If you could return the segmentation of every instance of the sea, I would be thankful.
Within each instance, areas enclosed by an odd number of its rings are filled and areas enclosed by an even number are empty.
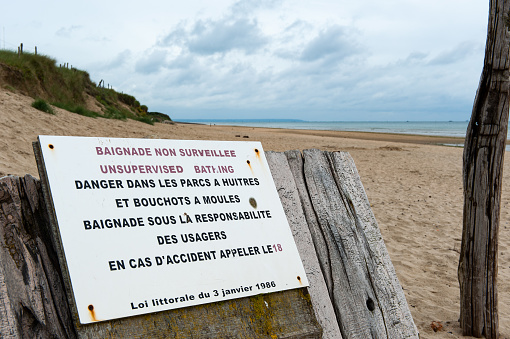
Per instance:
[[[214,125],[225,125],[255,127],[294,129],[302,129],[325,130],[348,131],[371,132],[381,133],[423,135],[430,136],[465,137],[468,125],[468,121],[309,121],[289,119],[234,119],[230,120],[224,119],[194,119],[184,120],[176,119],[176,121]],[[457,144],[447,144],[447,146],[463,147],[463,143]],[[510,147],[507,145],[507,151],[510,151]],[[507,133],[507,140],[509,135]]]

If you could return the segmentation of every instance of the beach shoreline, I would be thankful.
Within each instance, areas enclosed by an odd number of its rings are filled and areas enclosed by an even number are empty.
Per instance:
[[[241,131],[250,131],[254,130],[264,132],[269,132],[281,134],[292,134],[313,136],[361,140],[378,141],[397,143],[445,146],[454,145],[463,145],[466,138],[459,137],[413,134],[376,132],[358,131],[325,130],[315,129],[288,129],[277,127],[244,126],[232,125],[222,125],[220,124],[212,125],[190,122],[173,122],[177,125],[190,125],[200,127],[230,129],[235,128]]]
[[[223,125],[221,123],[213,124],[209,124],[198,122],[188,122],[176,121],[175,124],[195,125],[212,127],[215,126],[227,128],[230,127],[245,128],[250,129],[250,128],[270,130],[275,132],[292,134],[295,133],[306,135],[323,136],[363,140],[381,141],[403,143],[429,145],[434,145],[452,147],[463,147],[466,139],[463,137],[436,135],[429,135],[413,133],[380,132],[370,131],[359,131],[312,129],[287,128],[275,127],[253,126],[247,126],[231,124]],[[510,145],[510,139],[508,139],[505,144]]]
[[[459,288],[457,278],[457,268],[461,242],[463,199],[462,176],[462,148],[436,145],[444,143],[464,143],[462,138],[343,131],[299,130],[179,123],[150,125],[131,120],[123,121],[84,117],[55,107],[55,115],[46,114],[31,107],[33,99],[0,88],[0,123],[5,127],[0,137],[0,177],[10,174],[20,176],[27,174],[39,177],[32,146],[38,135],[67,135],[72,136],[198,140],[260,141],[264,150],[277,152],[315,148],[327,151],[345,151],[351,154],[359,174],[414,319],[422,338],[463,338],[459,326]],[[501,338],[510,338],[510,231],[510,160],[504,164],[503,190],[501,204],[499,247],[499,272],[498,283],[500,328]],[[444,328],[437,333],[430,328],[431,321],[440,321]]]

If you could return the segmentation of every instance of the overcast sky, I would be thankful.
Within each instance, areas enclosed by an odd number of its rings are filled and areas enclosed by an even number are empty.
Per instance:
[[[312,120],[362,121],[411,120],[468,120],[483,64],[489,0],[318,0],[314,1],[284,0],[198,1],[151,0],[139,1],[49,1],[0,1],[0,47],[13,50],[21,43],[31,52],[36,45],[39,52],[89,72],[93,81],[97,83],[102,79],[116,89],[133,95],[151,111],[163,112],[175,119],[198,118],[282,118]]]

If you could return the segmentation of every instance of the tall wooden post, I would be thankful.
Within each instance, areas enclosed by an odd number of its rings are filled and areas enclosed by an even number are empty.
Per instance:
[[[510,0],[490,0],[489,18],[484,65],[465,139],[463,174],[464,196],[464,210],[462,243],[458,273],[460,288],[460,320],[463,334],[477,337],[498,338],[497,279],[498,262],[497,257],[502,175],[509,114],[508,94],[509,90],[509,48]]]

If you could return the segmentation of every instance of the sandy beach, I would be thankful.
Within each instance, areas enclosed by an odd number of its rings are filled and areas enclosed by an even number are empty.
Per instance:
[[[27,174],[39,177],[32,149],[32,142],[36,140],[38,135],[66,135],[108,137],[206,140],[261,141],[265,150],[281,151],[314,148],[330,151],[348,151],[353,157],[401,284],[403,288],[414,319],[422,338],[462,338],[459,323],[459,288],[457,278],[457,267],[461,241],[463,196],[462,183],[462,149],[436,145],[462,143],[462,139],[350,132],[294,130],[187,124],[157,124],[153,126],[131,120],[125,121],[88,118],[56,108],[56,115],[49,115],[31,107],[32,99],[0,88],[0,123],[2,127],[0,138],[0,177],[10,174],[21,176]],[[506,159],[504,174],[499,243],[499,273],[498,277],[500,338],[510,338],[510,226],[510,159]],[[443,323],[443,329],[435,333],[430,326],[433,320]]]

